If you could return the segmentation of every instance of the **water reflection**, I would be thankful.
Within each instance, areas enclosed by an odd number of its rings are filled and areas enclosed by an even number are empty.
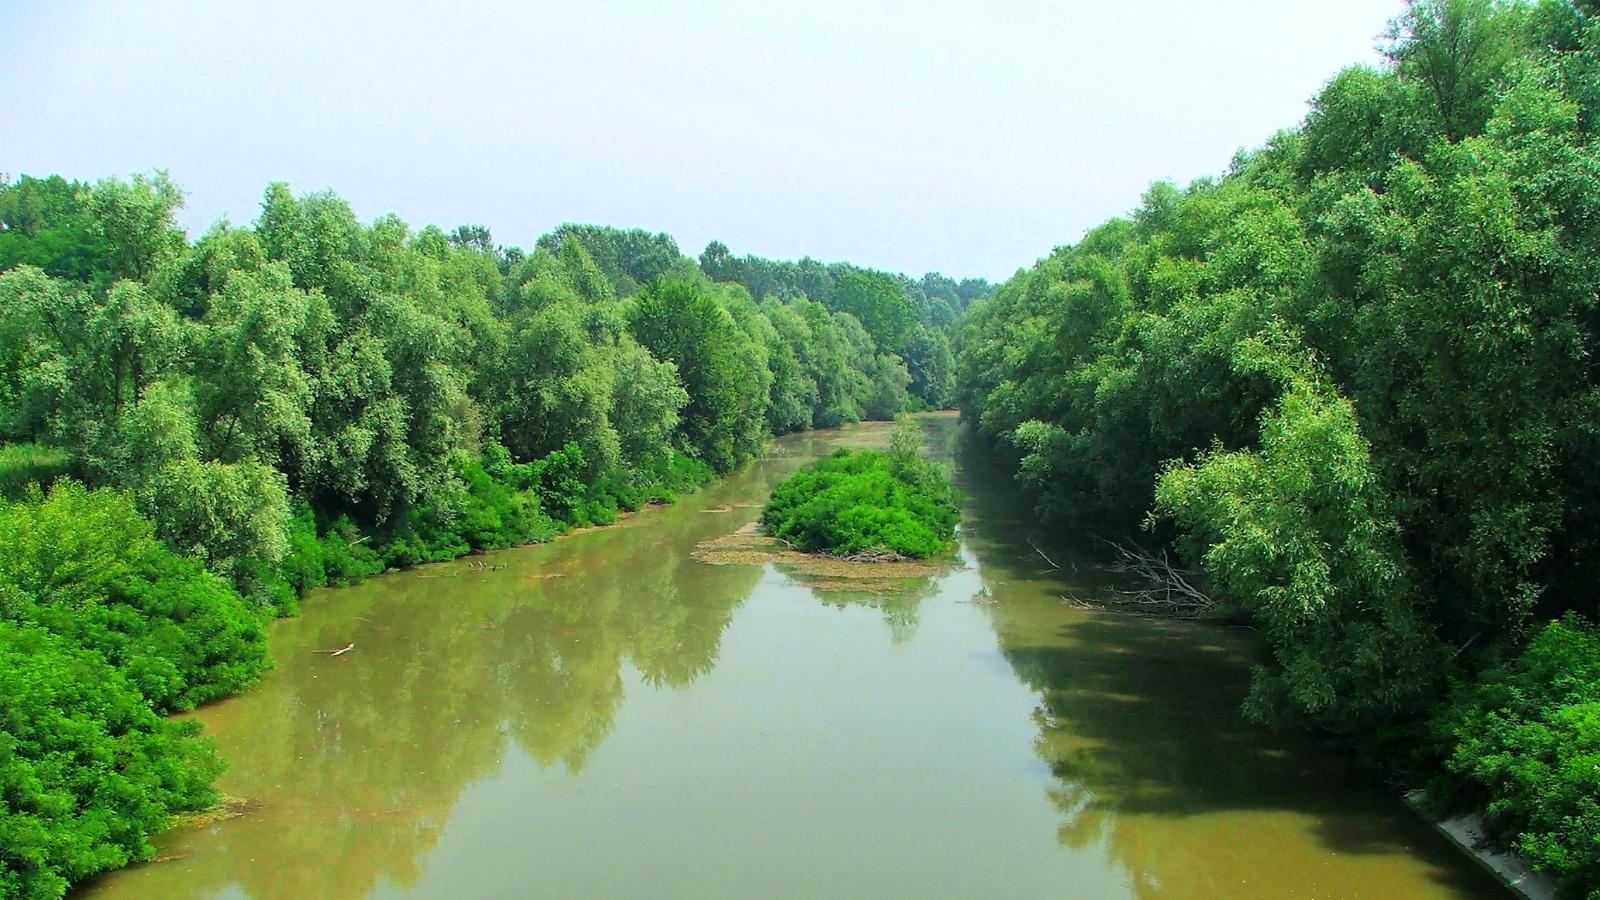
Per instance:
[[[769,566],[710,566],[690,558],[695,546],[751,522],[773,481],[839,443],[883,440],[887,427],[784,439],[774,458],[679,504],[573,540],[490,556],[495,572],[453,562],[309,599],[304,617],[274,626],[273,648],[280,664],[259,689],[198,713],[232,765],[221,786],[250,802],[240,818],[172,831],[159,842],[169,861],[114,874],[85,891],[93,896],[196,897],[529,896],[1035,896],[1068,889],[1086,896],[1491,896],[1494,889],[1395,804],[1310,743],[1251,730],[1237,716],[1251,644],[1230,633],[1069,610],[1058,595],[1096,589],[1091,560],[1049,546],[1057,571],[1028,547],[1030,522],[1006,480],[959,446],[952,419],[927,422],[930,455],[960,458],[960,479],[969,496],[961,568],[883,594],[822,592]],[[355,642],[355,650],[336,658],[320,652]]]
[[[966,542],[996,594],[988,608],[1002,653],[1014,673],[1038,695],[1036,752],[1054,777],[1045,792],[1060,815],[1058,841],[1074,851],[1102,851],[1122,869],[1136,896],[1419,896],[1419,883],[1438,896],[1504,896],[1502,890],[1350,765],[1304,735],[1276,734],[1249,725],[1239,714],[1255,649],[1247,634],[1221,627],[1062,608],[1061,595],[1090,596],[1109,587],[1096,568],[1096,548],[1042,534],[1009,480],[969,439],[956,447],[968,498]],[[1051,567],[1030,545],[1036,540],[1062,568]]]
[[[504,570],[481,572],[460,561],[404,573],[306,601],[313,614],[275,626],[272,649],[280,665],[258,689],[198,713],[230,762],[223,789],[245,795],[247,815],[207,827],[178,829],[161,840],[164,863],[139,869],[152,896],[211,894],[231,884],[253,897],[362,897],[382,882],[403,888],[414,883],[466,785],[501,768],[510,743],[543,765],[578,773],[605,738],[624,697],[623,666],[631,666],[652,686],[683,686],[713,668],[732,612],[761,577],[758,569],[698,566],[683,550],[726,526],[728,516],[705,513],[718,493],[764,491],[758,470],[705,496],[572,541],[488,557]],[[316,652],[353,642],[356,649],[336,659]],[[112,888],[123,875],[113,875],[98,886]]]

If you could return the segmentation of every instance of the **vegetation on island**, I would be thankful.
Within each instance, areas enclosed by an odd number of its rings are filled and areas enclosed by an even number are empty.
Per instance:
[[[891,451],[845,448],[806,466],[777,485],[762,512],[760,523],[768,534],[803,551],[851,557],[927,559],[950,551],[959,514],[953,489],[941,469],[920,456],[920,429],[913,420],[904,417],[897,426]]]
[[[1236,158],[1223,177],[1152,187],[1133,215],[1109,221],[1023,271],[970,311],[957,336],[957,404],[976,429],[1009,456],[1049,525],[1164,542],[1204,575],[1212,597],[1255,626],[1268,651],[1245,708],[1255,719],[1333,734],[1451,806],[1486,809],[1499,834],[1563,880],[1570,896],[1600,896],[1600,830],[1593,630],[1600,563],[1599,317],[1594,288],[1600,277],[1600,7],[1579,1],[1413,0],[1388,32],[1384,67],[1350,67],[1328,81],[1303,124]]]
[[[949,327],[987,285],[930,274],[918,280],[843,264],[745,259],[702,267],[664,234],[564,225],[526,250],[498,245],[483,226],[413,229],[392,215],[363,224],[339,196],[269,186],[254,224],[220,223],[193,241],[174,222],[183,192],[159,173],[84,184],[53,176],[0,179],[0,897],[58,897],[72,882],[150,855],[149,837],[175,813],[207,805],[220,763],[195,729],[158,718],[248,687],[268,665],[264,629],[270,617],[294,612],[303,593],[395,568],[540,540],[675,496],[751,459],[770,435],[949,404]],[[713,243],[705,259],[723,259],[727,248]]]

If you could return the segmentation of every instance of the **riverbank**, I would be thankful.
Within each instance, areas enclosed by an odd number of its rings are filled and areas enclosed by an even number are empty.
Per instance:
[[[314,594],[301,617],[274,623],[270,640],[281,663],[252,691],[193,713],[234,763],[218,786],[251,802],[247,814],[159,838],[165,862],[116,872],[83,893],[98,900],[233,895],[355,897],[552,895],[1043,896],[1069,884],[1093,896],[1358,896],[1486,899],[1499,888],[1344,758],[1298,736],[1260,732],[1236,715],[1250,664],[1249,642],[1229,633],[1071,610],[1058,601],[1063,577],[1093,592],[1093,572],[1047,572],[1025,540],[1031,523],[1005,480],[991,484],[957,449],[953,419],[925,419],[931,452],[954,463],[965,500],[959,565],[884,594],[820,591],[777,564],[707,566],[691,556],[698,546],[751,524],[772,485],[810,458],[887,439],[876,423],[779,438],[766,458],[673,505],[642,511],[625,524],[546,544],[485,554],[486,568],[437,579],[416,570]],[[337,658],[315,652],[355,642],[357,649]]]
[[[1556,900],[1556,881],[1547,875],[1536,872],[1514,852],[1494,847],[1490,842],[1489,831],[1481,815],[1466,814],[1440,819],[1430,813],[1427,795],[1422,790],[1411,790],[1404,795],[1406,803],[1420,816],[1447,838],[1462,852],[1491,874],[1513,893],[1525,900]]]

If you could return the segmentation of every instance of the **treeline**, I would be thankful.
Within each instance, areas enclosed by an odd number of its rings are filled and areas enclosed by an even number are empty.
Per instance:
[[[1595,364],[1600,325],[1600,8],[1589,2],[1500,3],[1489,0],[1415,0],[1389,29],[1383,68],[1351,67],[1328,82],[1302,125],[1235,159],[1223,178],[1153,186],[1132,216],[1111,220],[1002,285],[994,298],[975,305],[958,338],[958,404],[980,432],[1011,452],[1046,521],[1076,529],[1174,543],[1205,576],[1213,596],[1256,627],[1271,654],[1257,672],[1246,711],[1262,720],[1311,726],[1347,738],[1374,758],[1407,768],[1443,802],[1487,810],[1492,825],[1576,896],[1600,893],[1600,636],[1577,615],[1594,617],[1600,562],[1600,373]]]
[[[723,243],[713,240],[699,256],[700,269],[716,281],[739,283],[755,297],[807,298],[824,304],[828,309],[850,312],[867,325],[881,349],[899,355],[908,367],[913,408],[942,408],[951,400],[953,362],[948,334],[972,302],[992,294],[993,287],[983,278],[952,279],[939,273],[927,273],[919,282],[902,275],[864,270],[845,263],[825,264],[806,257],[797,262],[769,260],[751,255],[735,258]]]
[[[0,690],[0,896],[57,896],[69,883],[149,854],[147,838],[171,813],[208,804],[217,762],[201,738],[156,716],[247,687],[267,664],[263,626],[314,586],[349,583],[381,570],[538,540],[685,492],[757,455],[768,435],[946,404],[950,390],[949,315],[934,318],[917,282],[840,265],[824,302],[793,291],[758,293],[708,275],[664,234],[565,225],[526,251],[498,246],[483,226],[412,229],[391,215],[363,224],[338,196],[270,186],[251,227],[220,223],[193,242],[174,222],[183,193],[163,174],[83,184],[56,177],[0,180],[0,491],[0,658],[31,658]]]

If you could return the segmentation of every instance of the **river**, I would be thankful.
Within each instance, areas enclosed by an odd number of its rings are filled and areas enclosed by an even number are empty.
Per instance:
[[[888,595],[825,593],[772,567],[706,565],[690,556],[696,545],[751,522],[775,480],[836,445],[882,444],[889,427],[873,424],[779,438],[768,458],[694,496],[558,542],[397,573],[306,598],[302,616],[272,625],[275,668],[256,689],[194,713],[231,763],[219,786],[235,800],[231,815],[170,830],[156,841],[162,860],[99,878],[78,896],[108,898],[603,897],[1032,897],[1425,898],[1505,896],[1494,882],[1342,757],[1303,737],[1262,732],[1238,716],[1253,651],[1247,632],[1077,610],[1059,599],[1100,590],[1093,569],[1061,547],[1053,570],[1031,548],[1028,510],[943,414],[923,419],[930,455],[953,460],[965,501],[959,568]]]

